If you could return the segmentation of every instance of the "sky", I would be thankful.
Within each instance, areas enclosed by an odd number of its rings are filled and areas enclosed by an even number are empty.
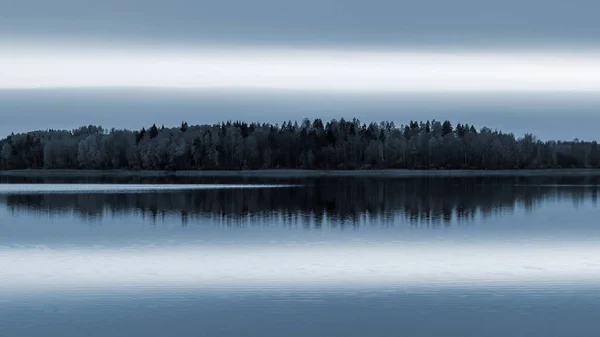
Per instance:
[[[543,139],[600,139],[596,126],[600,121],[600,24],[596,17],[600,4],[596,1],[513,0],[497,1],[453,0],[392,1],[320,0],[291,1],[273,0],[170,1],[0,0],[0,138],[12,132],[51,128],[74,128],[81,125],[100,124],[108,128],[136,128],[157,124],[176,125],[184,120],[192,124],[214,123],[223,120],[242,120],[278,123],[305,118],[358,118],[365,122],[387,120],[401,124],[413,119],[444,119],[504,130],[520,135],[530,131]]]

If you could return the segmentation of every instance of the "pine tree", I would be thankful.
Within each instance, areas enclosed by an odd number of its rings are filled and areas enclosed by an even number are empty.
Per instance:
[[[158,129],[154,123],[148,132],[150,139],[154,139],[158,134]]]
[[[453,128],[451,122],[447,120],[443,123],[442,128],[442,136],[446,136],[446,135],[451,133],[453,132]]]

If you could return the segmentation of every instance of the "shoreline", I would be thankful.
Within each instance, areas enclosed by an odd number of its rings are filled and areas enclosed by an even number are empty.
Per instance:
[[[251,177],[284,178],[323,177],[388,177],[392,178],[417,177],[491,177],[495,176],[502,177],[512,176],[517,177],[546,176],[600,176],[600,169],[585,169],[529,169],[507,170],[418,170],[396,169],[368,170],[312,170],[290,169],[251,170],[237,171],[211,171],[207,170],[187,171],[115,170],[14,170],[0,171],[0,177]]]

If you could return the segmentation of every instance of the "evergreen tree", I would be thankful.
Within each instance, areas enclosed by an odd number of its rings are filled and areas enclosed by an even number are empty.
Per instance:
[[[447,120],[442,124],[442,136],[446,136],[446,135],[451,133],[453,132],[453,128],[451,122]]]
[[[153,124],[148,133],[150,138],[150,139],[154,139],[158,134],[158,130],[155,124]]]

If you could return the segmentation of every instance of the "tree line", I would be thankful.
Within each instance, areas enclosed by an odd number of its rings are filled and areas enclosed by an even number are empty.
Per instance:
[[[311,120],[305,119],[300,123],[288,121],[280,125],[264,123],[226,122],[210,125],[189,125],[185,121],[178,127],[153,126],[139,130],[105,129],[100,126],[86,126],[73,130],[45,130],[11,135],[0,141],[0,170],[29,169],[94,169],[98,170],[119,169],[142,170],[244,170],[267,169],[337,169],[341,170],[394,168],[403,169],[533,169],[556,168],[600,168],[600,149],[596,141],[540,141],[531,133],[518,138],[513,134],[484,127],[478,130],[472,125],[459,123],[455,126],[449,121],[411,121],[406,125],[396,126],[393,122],[363,123],[356,119],[348,120],[343,119],[324,122],[320,119]]]

